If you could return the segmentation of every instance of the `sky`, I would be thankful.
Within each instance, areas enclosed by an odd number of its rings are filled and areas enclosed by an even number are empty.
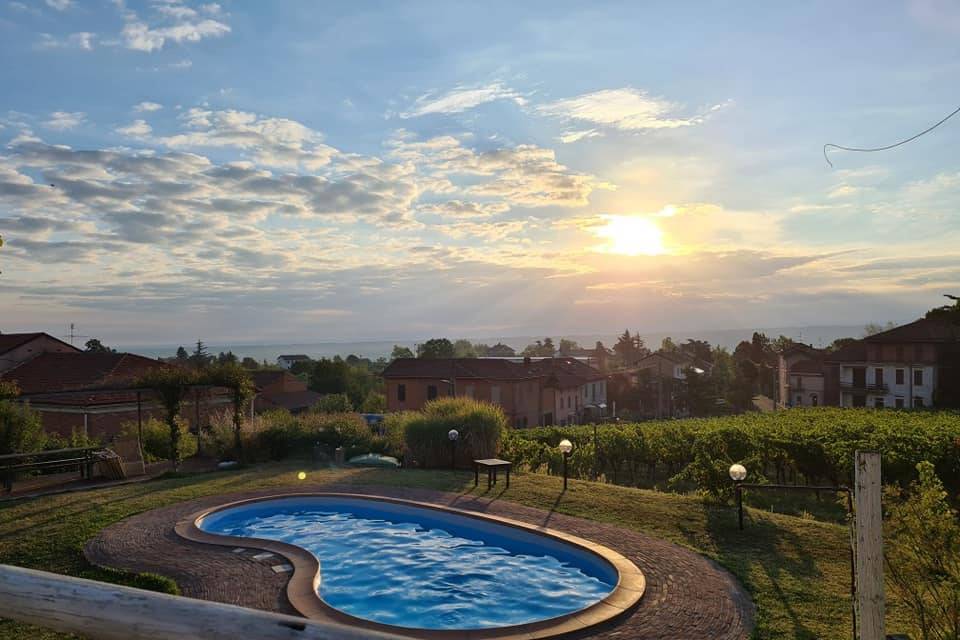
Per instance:
[[[960,4],[944,0],[845,2],[297,2],[134,0],[0,0],[0,277],[0,332],[43,330],[62,335],[70,322],[109,343],[343,340],[650,331],[906,322],[960,290],[960,116],[908,145],[882,153],[830,152],[831,167],[822,155],[824,143],[869,147],[891,144],[936,122],[960,105]]]

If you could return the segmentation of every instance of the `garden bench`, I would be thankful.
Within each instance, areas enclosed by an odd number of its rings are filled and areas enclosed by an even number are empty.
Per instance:
[[[509,489],[512,462],[496,458],[490,459],[483,459],[473,460],[473,464],[475,473],[475,486],[479,485],[479,471],[482,466],[486,469],[488,478],[488,490],[497,482],[497,470],[504,467],[506,471],[506,483],[505,487]]]
[[[17,475],[33,471],[64,470],[75,468],[79,470],[81,478],[88,479],[92,476],[93,466],[97,461],[96,452],[100,450],[98,447],[70,448],[19,454],[0,455],[0,479],[6,492],[11,493],[14,480]]]

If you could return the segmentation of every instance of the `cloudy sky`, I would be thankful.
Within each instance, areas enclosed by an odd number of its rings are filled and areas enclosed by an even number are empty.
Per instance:
[[[0,0],[0,331],[43,329],[61,335],[70,321],[108,341],[146,343],[247,340],[276,341],[595,333],[635,328],[645,331],[840,324],[913,319],[960,287],[960,117],[907,146],[877,154],[831,153],[832,169],[821,154],[824,142],[866,147],[888,144],[925,128],[960,105],[960,5],[944,0],[785,3],[339,2]]]

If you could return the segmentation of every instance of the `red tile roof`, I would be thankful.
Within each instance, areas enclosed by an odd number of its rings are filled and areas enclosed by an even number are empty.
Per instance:
[[[473,379],[490,379],[513,380],[535,378],[539,375],[532,371],[530,366],[503,359],[470,358],[433,359],[402,358],[392,361],[383,372],[383,378]]]
[[[869,343],[904,343],[919,342],[923,343],[940,342],[960,342],[960,326],[943,319],[923,318],[913,322],[869,336],[863,340]]]
[[[5,353],[35,339],[42,337],[46,337],[57,341],[79,352],[76,348],[48,334],[41,332],[33,332],[29,333],[8,333],[6,334],[0,333],[0,353]]]
[[[17,381],[22,395],[114,387],[121,388],[130,384],[148,371],[156,368],[170,366],[155,360],[128,353],[93,353],[89,352],[63,353],[48,352],[42,354],[3,373],[0,379]]]
[[[548,358],[532,362],[529,366],[530,370],[548,377],[551,383],[555,383],[558,388],[565,389],[578,387],[589,382],[606,378],[602,373],[591,366],[574,358],[560,357],[558,358]]]
[[[807,359],[801,360],[789,367],[789,374],[795,374],[818,375],[823,375],[824,364],[822,360],[816,359]]]

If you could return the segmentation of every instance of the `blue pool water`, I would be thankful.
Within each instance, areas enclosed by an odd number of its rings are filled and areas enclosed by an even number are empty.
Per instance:
[[[440,511],[368,500],[319,496],[277,499],[229,508],[204,517],[199,528],[212,533],[283,541],[306,549],[319,559],[321,567],[320,597],[332,607],[358,617],[390,625],[427,629],[475,629],[505,626],[547,619],[583,609],[609,595],[617,581],[617,571],[599,556],[579,547],[512,527]]]

